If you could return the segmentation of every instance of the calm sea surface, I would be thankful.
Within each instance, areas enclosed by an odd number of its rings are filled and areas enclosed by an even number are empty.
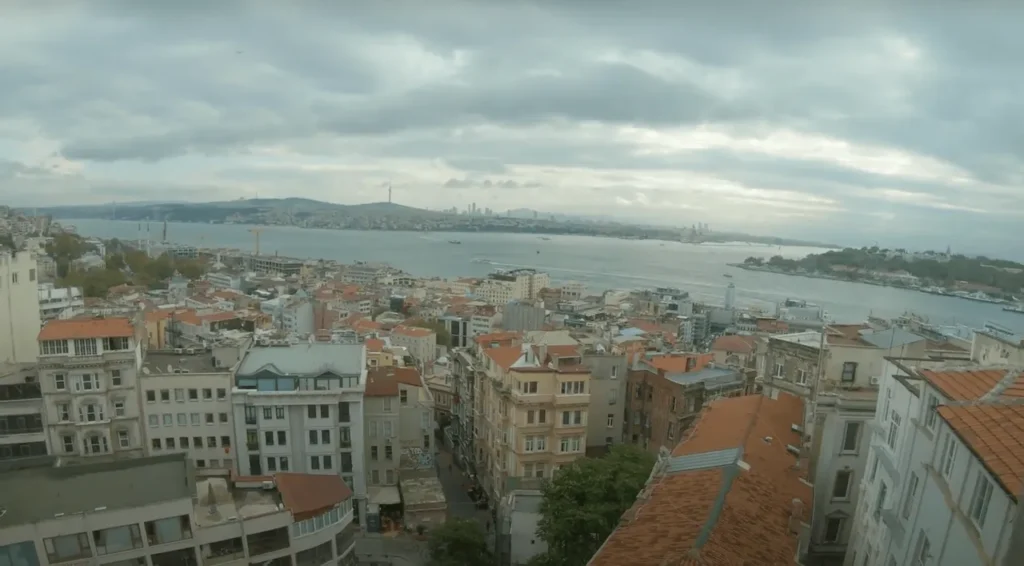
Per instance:
[[[978,327],[990,320],[1024,333],[1024,316],[1003,311],[1000,306],[886,287],[747,271],[727,266],[751,256],[768,257],[778,255],[797,258],[821,249],[738,244],[720,245],[696,245],[654,241],[551,235],[547,241],[536,235],[484,233],[436,233],[327,230],[264,226],[260,242],[261,252],[305,258],[321,258],[347,262],[359,260],[385,262],[419,276],[483,276],[495,268],[531,267],[549,272],[555,281],[583,281],[593,293],[612,288],[671,286],[687,290],[699,301],[722,303],[726,284],[735,282],[737,303],[769,310],[785,298],[798,298],[823,305],[835,321],[861,322],[870,314],[892,318],[909,310],[942,324],[958,323]],[[246,225],[169,223],[167,236],[170,241],[208,247],[223,247],[253,251],[255,239]],[[140,238],[138,222],[93,220],[63,220],[64,225],[74,225],[81,235],[130,240]],[[150,223],[151,240],[159,241],[162,223]],[[490,259],[493,265],[472,262],[479,258]],[[461,245],[450,244],[449,239],[462,241]]]

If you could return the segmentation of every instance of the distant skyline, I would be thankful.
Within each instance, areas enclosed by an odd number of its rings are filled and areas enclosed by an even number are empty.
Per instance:
[[[1024,37],[1014,28],[1024,17],[1024,5],[1005,3],[933,6],[869,1],[856,5],[804,1],[689,3],[649,0],[644,11],[619,0],[596,3],[560,0],[514,2],[441,0],[428,4],[399,0],[385,3],[139,2],[116,0],[58,4],[11,0],[0,24],[0,202],[16,206],[161,200],[164,196],[188,202],[298,196],[344,204],[386,201],[390,181],[396,203],[431,209],[476,206],[501,211],[517,208],[620,219],[624,222],[684,226],[705,222],[717,229],[835,242],[842,245],[945,249],[1004,256],[1019,255],[1020,226],[1024,220],[1024,79],[1016,53],[1024,51]]]

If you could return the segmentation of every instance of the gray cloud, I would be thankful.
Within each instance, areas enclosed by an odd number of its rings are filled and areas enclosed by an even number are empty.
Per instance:
[[[14,203],[34,204],[43,195],[72,202],[136,196],[144,201],[170,186],[187,198],[283,194],[337,200],[373,198],[382,182],[392,180],[410,204],[435,207],[459,204],[458,190],[470,190],[490,208],[576,208],[667,223],[711,222],[727,227],[857,243],[886,236],[943,248],[953,227],[980,246],[992,246],[1016,232],[1024,212],[1024,81],[1017,55],[1024,50],[1024,37],[1015,30],[1024,7],[1003,3],[923,9],[910,3],[862,2],[856,11],[839,2],[650,3],[644,11],[622,1],[476,2],[445,0],[427,7],[409,0],[385,3],[137,2],[114,0],[41,8],[36,2],[12,2],[0,26],[0,175],[0,192]]]

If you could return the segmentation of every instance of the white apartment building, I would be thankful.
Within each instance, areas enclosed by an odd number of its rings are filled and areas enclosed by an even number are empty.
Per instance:
[[[76,287],[56,288],[53,283],[39,283],[38,288],[38,299],[41,319],[46,320],[57,318],[69,318],[74,315],[79,314],[83,311],[85,306],[83,293],[81,288]]]
[[[127,317],[96,317],[49,321],[38,334],[38,378],[43,396],[47,437],[52,453],[67,459],[77,459],[95,456],[114,455],[120,457],[142,456],[144,439],[138,393],[137,372],[144,354],[144,328]]]
[[[8,364],[0,363],[0,460],[46,455],[48,451],[45,428],[43,422],[43,405],[40,385],[36,377],[37,373],[33,364]]]
[[[836,531],[844,521],[854,523],[846,562],[847,566],[913,566],[1020,565],[1023,531],[1016,523],[1023,519],[1018,508],[1024,474],[1024,377],[1018,369],[891,358],[883,373],[877,411],[870,428],[871,453],[865,478],[860,479],[862,494],[855,516],[832,519]],[[1015,548],[1018,554],[1012,557],[1009,548]]]
[[[145,454],[150,455],[184,453],[197,469],[219,469],[236,471],[235,460],[233,409],[230,397],[233,380],[231,372],[216,363],[211,352],[190,349],[179,353],[173,351],[147,351],[139,378],[142,417],[145,424]]]
[[[495,305],[504,305],[514,300],[528,300],[537,299],[541,289],[551,286],[549,274],[532,269],[516,269],[507,271],[497,271],[491,274],[477,286],[476,294],[489,303]]]
[[[366,358],[364,345],[357,344],[309,343],[283,346],[254,346],[245,353],[237,368],[231,397],[235,432],[237,470],[240,475],[255,476],[284,472],[339,475],[355,493],[357,522],[365,516],[367,491],[364,461],[363,396],[366,380]]]
[[[430,367],[436,358],[437,342],[436,333],[430,329],[418,327],[401,325],[393,328],[390,335],[391,346],[406,348],[422,367]]]
[[[183,454],[61,466],[51,456],[0,464],[0,485],[5,486],[4,519],[0,526],[0,564],[7,566],[81,566],[99,564],[110,566],[236,566],[255,564],[266,566],[353,566],[356,527],[353,523],[351,492],[338,477],[287,473],[268,478],[220,476],[197,478]]]
[[[0,362],[21,363],[30,363],[36,361],[38,349],[35,339],[41,324],[37,281],[37,263],[34,255],[28,251],[12,252],[0,250]]]
[[[986,365],[1003,364],[1015,366],[1024,366],[1024,336],[1009,335],[991,330],[979,330],[974,332],[971,355],[972,359]]]

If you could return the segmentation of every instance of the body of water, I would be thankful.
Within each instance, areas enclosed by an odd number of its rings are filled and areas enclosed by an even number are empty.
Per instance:
[[[348,263],[359,260],[385,262],[418,276],[482,277],[496,268],[530,267],[545,271],[555,280],[585,282],[592,293],[614,288],[676,287],[690,292],[697,301],[722,304],[727,283],[735,283],[737,303],[741,306],[755,306],[772,312],[775,304],[787,298],[801,299],[822,305],[836,321],[859,322],[872,315],[892,318],[910,310],[940,324],[965,324],[976,328],[991,320],[1024,334],[1024,316],[1004,311],[1000,306],[894,288],[742,270],[727,266],[753,256],[767,258],[773,255],[795,258],[824,250],[809,248],[737,244],[686,244],[658,241],[551,235],[543,237],[531,234],[356,231],[309,229],[280,226],[263,226],[260,238],[261,252],[304,258],[324,258]],[[236,248],[253,252],[256,238],[247,225],[168,223],[169,241],[206,247]],[[73,225],[81,235],[132,241],[141,237],[137,221],[63,220],[64,225]],[[164,225],[154,222],[149,225],[151,239],[158,242]],[[489,259],[493,264],[476,263],[474,259]],[[141,238],[146,238],[146,224],[142,224]]]

